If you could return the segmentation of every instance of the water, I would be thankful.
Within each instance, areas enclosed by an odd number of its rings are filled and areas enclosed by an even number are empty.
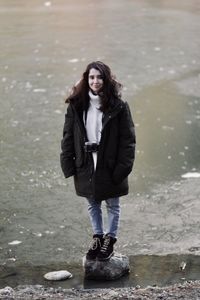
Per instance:
[[[171,3],[164,1],[113,1],[46,1],[37,0],[31,3],[21,0],[17,1],[0,1],[0,32],[1,40],[0,63],[0,84],[1,104],[0,117],[1,139],[0,175],[1,189],[0,216],[0,264],[7,266],[11,264],[14,267],[30,263],[34,266],[58,264],[64,262],[74,266],[87,249],[91,232],[85,201],[74,194],[73,181],[64,179],[59,164],[60,143],[66,107],[64,103],[68,90],[78,79],[88,63],[99,58],[109,64],[119,80],[124,84],[123,96],[130,104],[136,126],[137,138],[137,153],[134,171],[130,177],[130,194],[122,199],[122,213],[119,237],[118,250],[123,250],[129,255],[187,252],[190,246],[199,246],[199,183],[197,179],[190,182],[182,180],[182,175],[189,172],[200,172],[200,156],[199,152],[200,140],[200,103],[199,99],[200,85],[200,41],[198,37],[200,30],[200,5],[198,1],[175,1]]]
[[[178,87],[183,81],[182,76],[173,80],[163,81],[155,86],[145,87],[136,97],[135,102],[131,103],[133,111],[136,106],[135,115],[138,147],[137,148],[136,173],[138,177],[137,186],[143,191],[149,188],[156,182],[161,182],[169,180],[179,180],[182,174],[189,172],[199,170],[200,155],[198,150],[200,146],[199,133],[200,122],[199,97],[179,93]],[[196,74],[196,70],[192,74],[190,73],[188,77]]]
[[[63,265],[67,269],[72,267],[64,262],[62,263],[45,266],[33,266],[30,264],[27,265],[23,264],[19,266],[11,267],[3,267],[1,271],[3,274],[1,277],[0,288],[9,285],[13,287],[20,285],[41,284],[47,287],[78,288],[84,288],[88,289],[95,288],[123,287],[136,286],[144,287],[149,286],[160,286],[160,287],[176,283],[182,283],[185,281],[196,280],[199,276],[200,257],[191,255],[171,255],[163,256],[149,255],[147,256],[139,255],[130,257],[130,264],[131,266],[130,273],[117,280],[104,282],[84,279],[82,268],[80,264],[73,265],[73,275],[72,279],[56,282],[48,281],[43,278],[44,274],[50,271],[63,269]],[[186,267],[182,269],[182,264]]]

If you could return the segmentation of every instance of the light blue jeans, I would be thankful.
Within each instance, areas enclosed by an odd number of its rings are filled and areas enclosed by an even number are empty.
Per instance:
[[[87,198],[88,202],[88,210],[92,227],[93,229],[94,234],[99,234],[99,235],[103,234],[107,234],[112,237],[115,238],[117,234],[118,226],[119,228],[120,207],[119,199],[117,196],[116,198],[112,198],[105,200],[108,219],[106,232],[104,232],[103,223],[102,210],[101,206],[103,202],[98,202],[93,199],[91,199]]]

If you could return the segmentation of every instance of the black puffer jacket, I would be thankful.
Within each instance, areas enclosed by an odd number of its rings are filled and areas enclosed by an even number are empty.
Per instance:
[[[96,171],[94,171],[92,154],[84,152],[84,145],[87,140],[86,131],[82,120],[83,118],[83,111],[75,109],[74,105],[70,103],[67,109],[63,133],[63,138],[61,144],[61,167],[66,178],[74,175],[74,180],[76,192],[79,196],[96,199],[98,201],[105,200],[109,198],[117,197],[128,194],[128,176],[132,169],[135,156],[135,133],[134,126],[128,104],[120,100],[116,100],[115,106],[104,115],[102,122],[102,130],[101,139],[99,147]]]

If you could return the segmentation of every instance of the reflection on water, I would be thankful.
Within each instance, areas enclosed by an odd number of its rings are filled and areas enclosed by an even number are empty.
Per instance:
[[[81,265],[71,266],[64,264],[66,263],[60,264],[44,266],[38,266],[24,265],[16,267],[2,267],[0,280],[1,278],[0,288],[6,286],[10,286],[14,287],[18,285],[40,284],[51,287],[73,288],[100,288],[138,286],[144,287],[149,286],[160,286],[160,287],[188,280],[195,280],[200,279],[199,266],[200,268],[200,256],[186,255],[177,255],[157,256],[151,255],[153,256],[134,256],[130,257],[130,274],[125,276],[118,280],[114,281],[107,281],[107,282],[87,280],[84,279]],[[63,269],[64,268],[73,273],[72,279],[64,281],[54,282],[46,281],[43,277],[44,274],[50,271]]]
[[[137,139],[137,151],[135,168],[130,178],[130,194],[127,198],[131,209],[126,220],[122,220],[125,227],[121,228],[121,236],[124,240],[133,233],[133,216],[132,207],[137,203],[132,200],[137,193],[145,194],[147,190],[149,198],[153,187],[158,183],[162,184],[169,180],[178,180],[182,174],[193,171],[199,172],[200,165],[199,148],[200,139],[199,134],[200,103],[199,99],[200,41],[199,3],[195,0],[171,1],[147,1],[143,0],[129,1],[113,0],[109,1],[77,0],[66,0],[50,1],[2,0],[0,4],[0,34],[1,38],[0,65],[0,99],[1,103],[0,118],[1,137],[0,142],[1,151],[0,164],[1,199],[0,206],[0,264],[30,262],[35,265],[75,261],[86,251],[89,241],[88,237],[92,235],[85,201],[75,195],[72,180],[64,180],[59,163],[60,143],[66,106],[63,101],[69,88],[76,82],[87,64],[92,60],[101,59],[110,65],[117,77],[124,85],[124,97],[130,104],[136,125]],[[128,248],[130,255],[142,250],[143,244],[140,239],[144,240],[148,232],[143,230],[143,220],[138,220],[137,247],[135,242]],[[162,231],[166,234],[165,226]],[[153,233],[148,231],[149,237]]]
[[[137,135],[137,153],[134,172],[131,177],[133,181],[132,188],[139,192],[151,188],[154,183],[161,183],[168,180],[179,180],[182,174],[192,171],[194,172],[199,170],[200,154],[198,150],[200,146],[200,103],[199,98],[182,94],[178,92],[177,87],[178,83],[181,82],[181,78],[174,81],[162,82],[161,84],[145,88],[135,96],[134,101],[130,103],[135,116],[136,129]]]

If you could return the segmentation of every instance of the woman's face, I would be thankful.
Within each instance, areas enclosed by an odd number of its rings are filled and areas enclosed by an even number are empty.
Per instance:
[[[93,68],[91,69],[90,70],[88,76],[88,83],[90,88],[94,94],[97,94],[103,86],[103,79],[101,74],[99,70]]]

